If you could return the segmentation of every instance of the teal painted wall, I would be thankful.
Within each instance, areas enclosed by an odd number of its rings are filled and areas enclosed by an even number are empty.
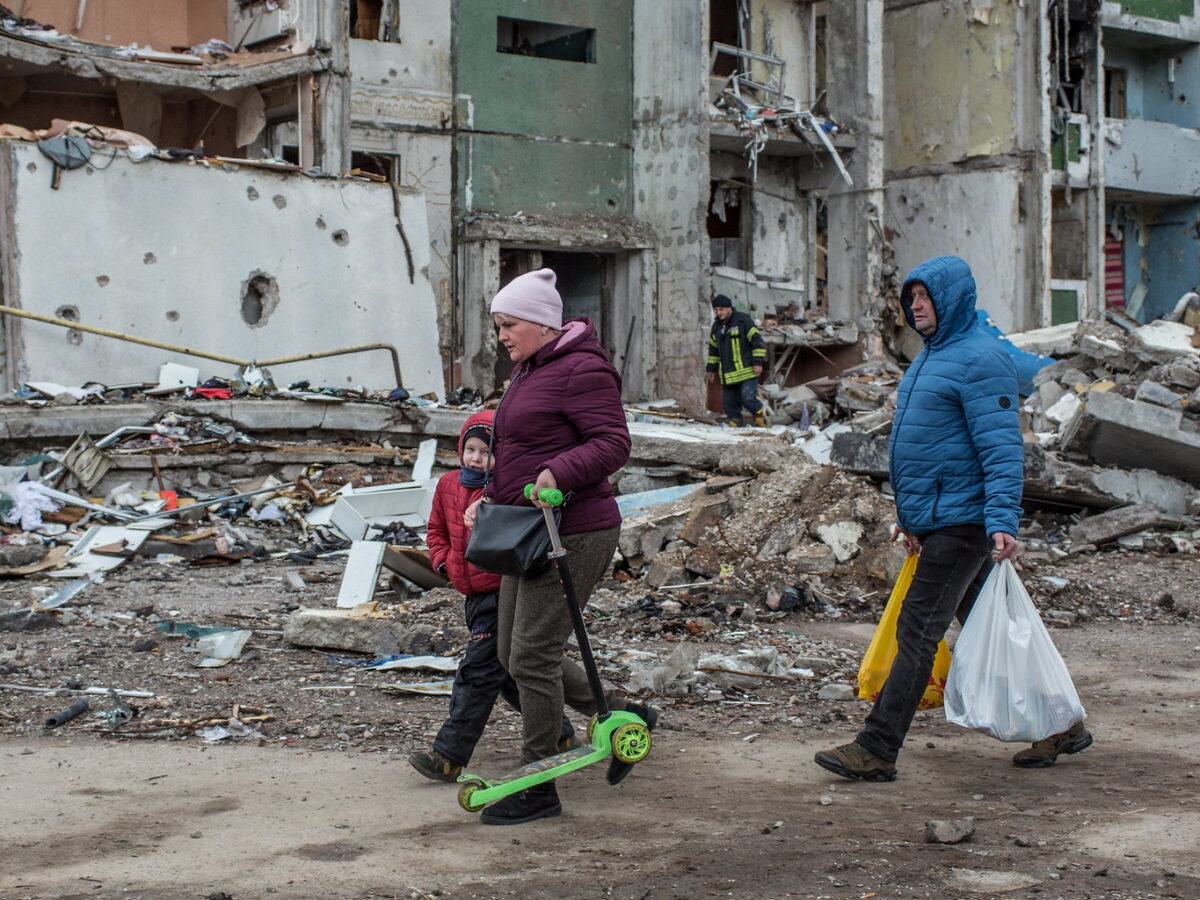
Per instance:
[[[460,100],[457,174],[460,209],[493,209],[503,214],[533,212],[629,214],[632,128],[632,0],[456,0],[454,62],[457,72],[456,91],[470,99],[471,121],[465,120],[467,103]],[[594,28],[594,63],[573,62],[496,52],[498,17]]]

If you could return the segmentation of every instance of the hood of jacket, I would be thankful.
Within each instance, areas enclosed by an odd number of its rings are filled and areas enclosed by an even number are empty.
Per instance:
[[[468,417],[461,429],[458,441],[458,453],[460,466],[462,462],[462,458],[467,432],[476,425],[486,426],[490,435],[494,425],[494,410],[486,409],[477,412]]]
[[[610,362],[608,355],[602,346],[592,321],[588,316],[571,319],[564,323],[562,334],[554,341],[541,348],[523,364],[534,367],[569,353],[590,353],[601,358],[606,363]]]
[[[915,328],[911,309],[913,284],[922,283],[931,297],[937,317],[937,329],[932,336],[922,336],[926,347],[931,348],[947,344],[975,329],[977,322],[975,313],[976,285],[969,266],[963,259],[953,256],[941,256],[924,261],[914,268],[905,279],[901,292],[901,305],[908,325]]]

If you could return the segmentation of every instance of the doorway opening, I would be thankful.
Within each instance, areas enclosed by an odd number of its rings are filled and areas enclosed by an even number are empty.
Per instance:
[[[585,251],[542,250],[501,247],[500,252],[500,285],[505,285],[521,274],[543,268],[550,268],[556,272],[556,287],[563,301],[563,321],[580,317],[590,317],[602,344],[611,357],[615,356],[614,337],[611,333],[614,266],[614,254]],[[495,367],[496,383],[501,384],[509,378],[514,365],[504,350],[499,348]]]

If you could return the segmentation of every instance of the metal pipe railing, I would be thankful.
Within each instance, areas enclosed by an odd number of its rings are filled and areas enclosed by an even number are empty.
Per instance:
[[[77,322],[44,315],[6,306],[0,306],[0,313],[33,320],[146,346],[238,366],[242,368],[254,365],[261,366],[281,365],[328,357],[378,350],[385,350],[390,354],[397,388],[402,388],[402,377],[398,352],[393,345],[385,343],[373,343],[261,361],[245,360],[122,333]]]

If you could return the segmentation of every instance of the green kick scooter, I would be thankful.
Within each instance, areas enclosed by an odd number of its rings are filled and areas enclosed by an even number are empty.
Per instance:
[[[588,725],[586,745],[524,765],[494,780],[466,773],[459,776],[458,803],[467,812],[477,812],[487,805],[518,792],[560,777],[568,773],[608,759],[610,755],[623,763],[637,763],[646,758],[651,748],[651,733],[646,722],[637,714],[621,710],[609,710],[582,616],[564,547],[551,508],[542,508],[551,542],[550,558],[556,563],[596,710]],[[563,493],[556,489],[543,489],[536,494],[541,502],[554,506],[562,505]],[[536,487],[531,484],[524,488],[526,499],[532,499]]]

